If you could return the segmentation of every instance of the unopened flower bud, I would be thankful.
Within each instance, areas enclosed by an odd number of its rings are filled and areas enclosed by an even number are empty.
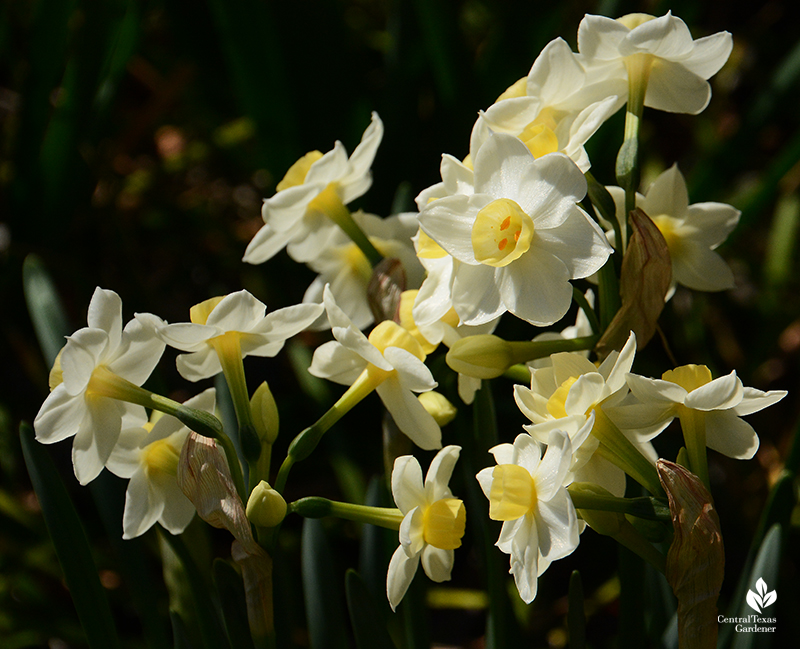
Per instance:
[[[448,352],[446,358],[447,363],[455,372],[482,379],[491,379],[502,375],[513,363],[512,344],[494,335],[482,334],[463,338],[455,343]]]
[[[259,527],[275,527],[285,518],[287,511],[287,505],[282,495],[270,486],[267,482],[262,480],[252,491],[248,500],[246,508],[246,514],[249,521]]]
[[[273,444],[278,435],[279,429],[279,415],[276,403],[272,394],[266,381],[265,380],[255,391],[250,401],[250,405],[254,427],[259,438],[264,443]]]
[[[457,414],[457,410],[449,400],[440,393],[435,391],[428,391],[418,395],[418,399],[428,413],[432,415],[437,424],[441,427],[445,426],[453,420]]]

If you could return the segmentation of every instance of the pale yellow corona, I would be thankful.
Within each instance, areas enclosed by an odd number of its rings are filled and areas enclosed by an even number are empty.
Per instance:
[[[522,256],[530,247],[534,232],[533,221],[514,200],[502,198],[493,201],[478,212],[472,230],[472,244],[476,260],[486,265],[497,267],[504,267]]]

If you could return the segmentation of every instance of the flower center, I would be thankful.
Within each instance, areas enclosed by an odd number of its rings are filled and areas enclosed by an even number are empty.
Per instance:
[[[426,356],[420,345],[408,331],[394,321],[386,320],[377,325],[368,336],[368,341],[382,353],[389,347],[396,347],[404,349],[424,362]],[[369,363],[367,370],[376,381],[380,382],[392,374]]]
[[[277,185],[275,190],[279,192],[290,187],[299,186],[303,184],[310,168],[319,159],[324,155],[319,151],[315,150],[308,153],[302,157],[290,167],[282,180]]]
[[[177,449],[165,439],[161,439],[149,444],[144,451],[144,463],[148,471],[151,475],[176,476],[180,453],[179,449]]]
[[[674,383],[684,388],[687,392],[691,392],[696,389],[712,381],[712,374],[708,367],[704,365],[699,365],[689,364],[665,372],[662,376],[662,380]]]
[[[419,229],[417,243],[417,257],[424,259],[435,259],[445,257],[448,253],[434,240],[423,231]]]
[[[437,501],[427,507],[423,515],[423,537],[426,543],[435,547],[446,550],[456,549],[461,546],[461,539],[465,533],[466,513],[463,502],[456,498],[444,498]]]
[[[546,408],[550,415],[557,419],[566,417],[567,413],[565,407],[566,398],[568,397],[569,391],[573,384],[577,381],[577,377],[570,377],[563,382],[555,391],[547,401]]]
[[[671,255],[673,258],[678,250],[680,245],[681,239],[677,232],[679,225],[678,220],[671,216],[667,215],[659,215],[652,218],[653,222],[659,230],[664,238]]]
[[[520,466],[511,464],[504,464],[494,467],[492,474],[492,483],[490,493],[490,508],[489,517],[493,520],[507,521],[517,519],[525,515],[535,508],[537,501],[535,484],[532,476],[526,469]]]
[[[190,309],[190,321],[195,324],[200,324],[205,325],[213,309],[223,300],[225,296],[216,296],[218,297],[211,298],[193,306]]]
[[[656,18],[654,16],[642,13],[631,13],[617,19],[617,22],[619,22],[629,29],[633,29]]]
[[[471,239],[476,260],[486,265],[497,267],[504,267],[517,259],[529,249],[534,232],[534,225],[532,220],[515,201],[504,198],[493,201],[479,211],[472,229]]]
[[[540,113],[518,136],[518,137],[526,146],[536,158],[558,151],[559,148],[558,139],[554,132],[557,125],[551,108],[545,108]]]

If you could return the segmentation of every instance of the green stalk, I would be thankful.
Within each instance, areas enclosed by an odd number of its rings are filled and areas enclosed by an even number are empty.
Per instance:
[[[710,482],[707,463],[705,413],[701,411],[679,406],[678,412],[691,471],[698,476],[710,494]]]
[[[340,227],[362,251],[373,268],[383,260],[383,256],[374,246],[363,231],[354,220],[350,211],[343,203],[336,190],[335,184],[331,183],[309,204],[309,209],[314,209],[326,215]]]
[[[321,497],[307,497],[290,503],[288,510],[308,518],[321,518],[327,516],[333,516],[361,523],[366,523],[398,531],[404,516],[399,509],[369,506],[355,504],[329,500]]]
[[[236,332],[228,332],[214,338],[209,341],[217,353],[236,413],[243,454],[248,463],[254,463],[262,451],[252,418],[252,414],[243,363],[240,334]]]

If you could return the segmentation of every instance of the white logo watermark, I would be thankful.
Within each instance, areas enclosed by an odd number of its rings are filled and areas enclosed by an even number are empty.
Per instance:
[[[776,591],[768,592],[768,587],[762,578],[759,578],[756,584],[757,593],[749,589],[746,598],[747,604],[758,613],[762,613],[764,608],[768,607],[776,601],[777,597]]]
[[[751,614],[744,617],[726,617],[722,615],[718,615],[718,622],[736,624],[735,631],[740,632],[775,632],[776,617],[763,617],[759,615]],[[764,609],[772,605],[778,598],[775,590],[769,591],[768,584],[760,577],[756,583],[755,592],[749,589],[745,599],[749,606],[758,613],[762,614]]]

